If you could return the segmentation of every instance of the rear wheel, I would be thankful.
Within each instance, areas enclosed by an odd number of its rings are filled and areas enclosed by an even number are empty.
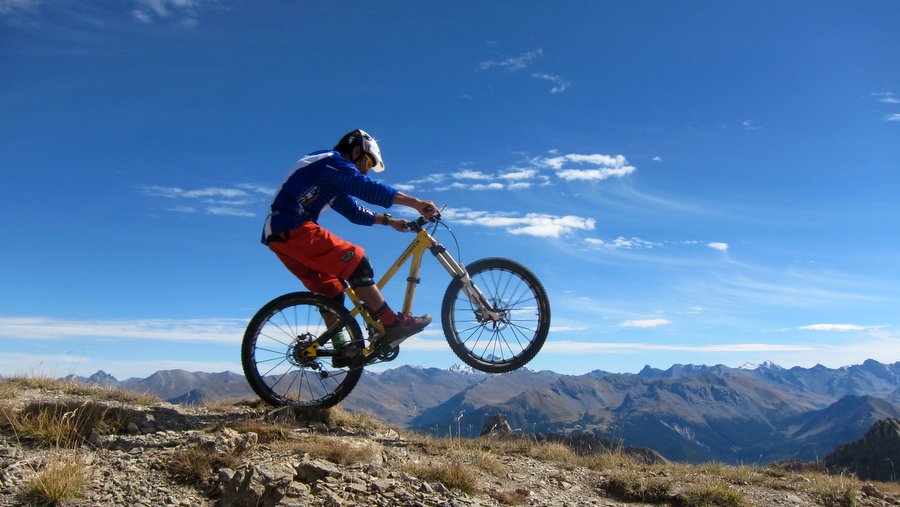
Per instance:
[[[298,292],[283,295],[266,304],[252,319],[244,335],[242,346],[242,363],[245,376],[251,387],[261,399],[273,406],[291,405],[325,407],[333,406],[346,397],[357,383],[362,373],[362,367],[333,367],[334,348],[331,342],[312,349],[313,341],[329,328],[325,321],[334,322],[348,314],[347,310],[330,299],[318,294],[306,292]],[[363,341],[358,323],[353,319],[349,319],[342,330],[348,340],[361,345]]]
[[[479,370],[492,373],[508,372],[526,364],[538,353],[547,338],[550,324],[550,305],[545,289],[530,270],[512,260],[500,258],[489,258],[476,261],[465,267],[472,281],[486,298],[490,306],[490,314],[482,311],[471,302],[463,287],[462,280],[457,278],[452,281],[445,294],[442,306],[442,324],[447,341],[454,352],[467,364]]]

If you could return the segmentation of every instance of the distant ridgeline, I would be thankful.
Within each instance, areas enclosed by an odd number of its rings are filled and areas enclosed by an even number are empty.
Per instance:
[[[488,375],[457,367],[448,370],[405,366],[379,373],[366,373],[352,394],[340,405],[347,410],[366,410],[387,422],[439,435],[477,437],[487,416],[504,413],[512,428],[528,433],[589,434],[603,437],[626,446],[651,448],[670,460],[698,462],[714,460],[732,463],[762,463],[788,459],[819,460],[840,446],[862,438],[879,419],[900,418],[900,362],[886,365],[870,359],[861,365],[833,369],[822,366],[786,369],[770,363],[741,367],[676,365],[664,371],[647,367],[637,374],[617,374],[595,371],[579,376],[521,370],[501,375]],[[242,375],[231,373],[195,373],[171,370],[158,372],[146,378],[120,381],[101,371],[88,378],[74,376],[73,380],[153,393],[170,402],[193,403],[224,399],[255,398]]]

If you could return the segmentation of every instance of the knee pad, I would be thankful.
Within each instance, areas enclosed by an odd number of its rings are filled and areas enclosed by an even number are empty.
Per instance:
[[[343,292],[338,295],[332,298],[329,299],[331,299],[340,307],[344,307],[345,301],[345,295]]]
[[[347,281],[351,287],[355,288],[358,287],[368,287],[375,284],[373,277],[374,277],[374,272],[371,264],[367,257],[364,255],[358,266],[350,276]]]

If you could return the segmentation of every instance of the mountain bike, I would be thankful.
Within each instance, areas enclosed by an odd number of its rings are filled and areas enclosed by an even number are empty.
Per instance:
[[[243,338],[241,354],[244,373],[251,387],[262,400],[273,406],[294,405],[325,408],[337,404],[349,394],[360,379],[365,366],[394,360],[399,353],[399,347],[381,346],[379,340],[385,329],[347,283],[343,292],[353,305],[349,309],[330,298],[312,292],[295,292],[282,295],[263,306],[251,320]],[[441,319],[444,335],[451,349],[464,363],[486,373],[501,373],[520,368],[534,358],[546,340],[550,325],[550,303],[544,287],[532,272],[517,262],[503,258],[484,258],[463,266],[434,237],[439,226],[444,226],[456,242],[456,237],[438,213],[430,219],[422,217],[406,224],[416,236],[376,284],[382,290],[406,262],[411,262],[401,314],[411,315],[422,260],[426,251],[430,252],[452,277],[442,300]],[[348,365],[341,364],[338,344],[346,341],[363,351]],[[368,335],[363,337],[360,319]]]

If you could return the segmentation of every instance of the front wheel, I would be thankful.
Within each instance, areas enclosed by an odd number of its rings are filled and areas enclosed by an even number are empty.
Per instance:
[[[546,340],[550,325],[550,305],[545,289],[533,273],[523,266],[509,259],[497,258],[486,258],[471,263],[466,269],[473,283],[485,297],[489,306],[487,313],[471,302],[460,278],[455,278],[446,291],[442,306],[442,325],[448,343],[460,359],[473,368],[490,373],[501,373],[511,371],[524,365],[534,358]]]
[[[325,408],[335,405],[348,395],[360,378],[362,371],[361,367],[334,366],[334,348],[331,342],[313,348],[313,343],[329,326],[348,314],[347,309],[322,295],[305,292],[297,292],[283,295],[266,304],[252,319],[244,335],[241,354],[244,373],[249,384],[261,399],[273,406],[293,405]],[[349,318],[342,332],[347,340],[359,344],[363,342],[358,322]]]

